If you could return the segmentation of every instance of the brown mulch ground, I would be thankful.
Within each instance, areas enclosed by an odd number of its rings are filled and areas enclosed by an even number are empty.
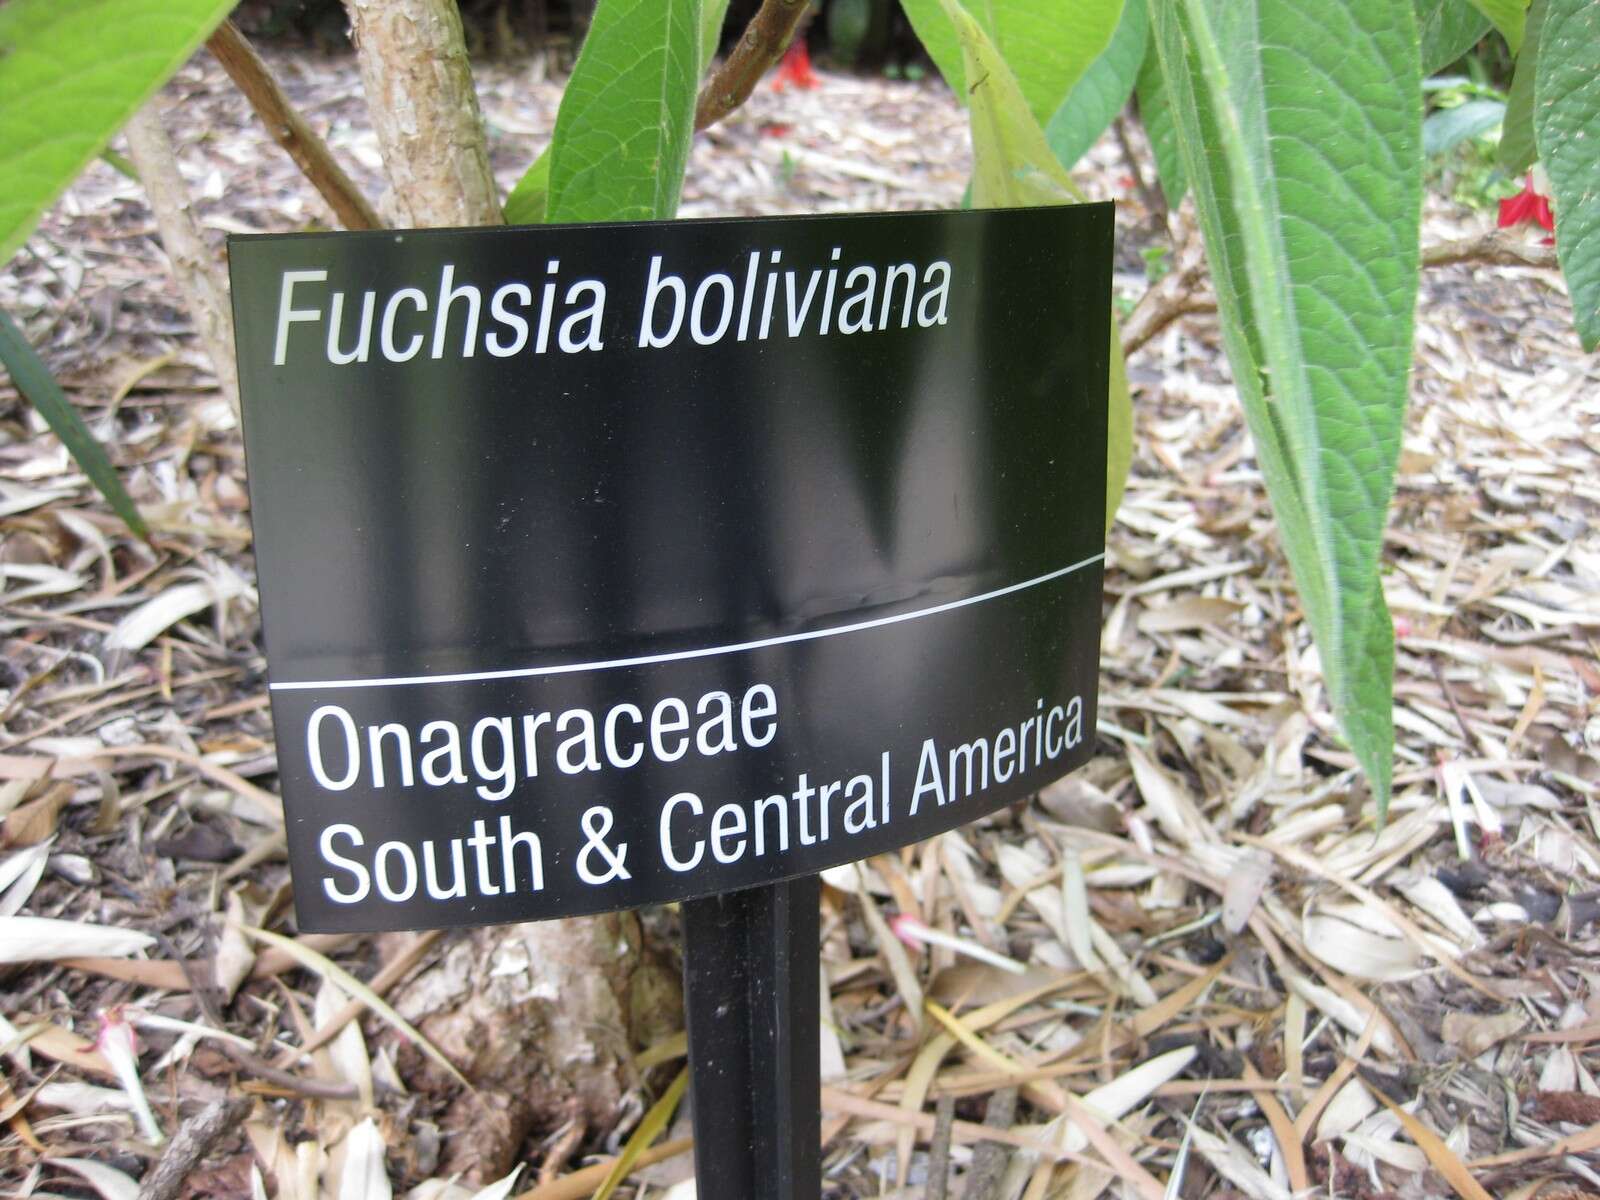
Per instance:
[[[1131,360],[1139,434],[1134,476],[1109,548],[1099,758],[1037,800],[893,857],[828,875],[824,954],[832,992],[825,1040],[827,1179],[836,1196],[952,1196],[993,1170],[992,1196],[1162,1195],[1279,1197],[1310,1186],[1329,1196],[1600,1195],[1600,518],[1600,365],[1578,353],[1559,277],[1543,269],[1452,266],[1424,279],[1416,377],[1385,579],[1398,634],[1398,794],[1384,829],[1328,715],[1315,656],[1277,542],[1212,317],[1191,315],[1165,328]],[[0,305],[20,319],[113,454],[157,533],[151,547],[129,538],[28,407],[0,390],[0,1111],[0,1171],[11,1194],[129,1196],[161,1159],[95,1042],[105,1012],[133,1022],[153,1124],[169,1138],[233,1097],[250,1102],[175,1195],[369,1198],[400,1191],[453,1200],[481,1185],[438,1180],[441,1104],[411,1093],[382,1020],[369,1012],[307,1057],[312,1030],[337,1028],[347,993],[321,969],[246,940],[230,920],[292,932],[237,427],[192,339],[138,185],[97,163],[0,278]],[[959,201],[968,165],[963,116],[943,88],[825,74],[817,91],[758,94],[695,148],[684,215],[940,207]],[[202,221],[213,234],[304,228],[328,216],[204,55],[167,90],[173,131]],[[353,61],[302,55],[271,58],[286,87],[373,196],[382,188]],[[529,63],[484,66],[480,77],[496,170],[509,186],[550,129],[560,86]],[[1092,192],[1122,201],[1119,290],[1131,304],[1146,286],[1138,253],[1160,230],[1115,139],[1105,140],[1084,174]],[[1028,966],[1021,978],[945,949],[908,953],[878,919],[897,910]],[[432,940],[344,944],[336,961],[386,989],[441,948]],[[1489,218],[1434,201],[1427,240],[1465,237]],[[683,1197],[682,1156],[633,1188]],[[552,1146],[543,1130],[521,1149],[535,1171]]]

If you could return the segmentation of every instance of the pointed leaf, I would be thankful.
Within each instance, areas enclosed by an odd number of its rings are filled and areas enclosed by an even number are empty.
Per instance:
[[[1156,38],[1215,280],[1227,349],[1285,548],[1318,649],[1332,708],[1373,789],[1381,815],[1386,809],[1392,773],[1392,631],[1379,580],[1379,562],[1409,381],[1421,201],[1420,64],[1414,10],[1382,0],[1166,1],[1153,10]]]
[[[27,903],[44,872],[51,847],[56,839],[52,836],[10,856],[0,866],[0,917],[14,916]],[[0,1028],[0,1039],[7,1035]]]
[[[548,145],[524,173],[508,197],[503,211],[508,224],[538,224],[546,221],[550,176],[551,154]],[[702,0],[699,37],[699,75],[704,76],[716,53],[729,0]]]
[[[1168,99],[1156,44],[1150,39],[1136,84],[1136,94],[1141,120],[1155,159],[1160,187],[1169,208],[1177,208],[1187,191],[1187,177],[1177,142],[1178,132]]]
[[[699,36],[699,63],[698,76],[704,76],[718,49],[729,0],[702,0]]]
[[[18,963],[92,957],[121,957],[130,955],[153,946],[156,940],[151,935],[130,929],[98,925],[63,919],[13,915],[0,918],[0,963]]]
[[[1128,101],[1147,49],[1149,19],[1145,0],[1125,0],[1121,18],[1110,42],[1067,95],[1045,126],[1047,141],[1061,163],[1071,169],[1113,121]]]
[[[7,261],[66,185],[101,152],[106,142],[190,55],[233,6],[233,0],[12,0],[0,7],[0,262]]]
[[[1550,177],[1554,200],[1557,251],[1572,296],[1575,323],[1585,350],[1594,351],[1600,344],[1600,152],[1600,5],[1590,0],[1548,0],[1541,36],[1536,80],[1534,121],[1540,157]]]
[[[1490,20],[1503,36],[1514,55],[1520,53],[1522,46],[1528,0],[1470,0],[1474,7]]]
[[[960,39],[968,75],[981,81],[969,97],[974,150],[973,203],[979,207],[1019,207],[1048,204],[1082,203],[1085,199],[1051,150],[1040,127],[1029,112],[1016,79],[977,22],[952,0],[940,0]],[[1132,459],[1132,424],[1131,399],[1121,347],[1120,326],[1112,312],[1109,363],[1106,525],[1109,530],[1122,497]]]
[[[1533,122],[1534,93],[1541,32],[1546,8],[1545,0],[1534,0],[1529,9],[1522,52],[1518,56],[1506,104],[1502,135],[1497,152],[1497,161],[1516,176],[1528,169],[1538,157]]]
[[[1492,23],[1468,0],[1414,0],[1418,20],[1423,74],[1427,76],[1457,61],[1477,44],[1489,31]]]
[[[48,1160],[52,1165],[69,1169],[91,1185],[106,1200],[137,1200],[139,1189],[138,1183],[121,1171],[92,1160],[75,1158],[56,1158]]]
[[[1014,77],[1036,122],[1044,124],[1111,41],[1121,14],[1124,0],[1077,0],[1067,8],[1037,0],[960,0],[967,15],[976,21]],[[982,79],[964,61],[961,41],[952,25],[941,12],[942,0],[902,0],[902,7],[930,56],[962,103],[969,102],[969,87]]]
[[[471,1194],[470,1200],[505,1200],[511,1193],[515,1186],[517,1180],[525,1165],[520,1163],[513,1168],[511,1172],[497,1181],[482,1188]]]
[[[338,1200],[391,1200],[392,1190],[386,1168],[384,1140],[375,1122],[370,1117],[364,1119],[349,1131],[345,1143],[345,1156],[338,1191]]]
[[[228,601],[244,593],[248,589],[243,580],[231,573],[213,580],[176,585],[151,598],[124,616],[105,638],[104,645],[108,651],[134,652],[141,649],[177,623],[208,608]]]
[[[36,409],[66,447],[70,455],[127,526],[139,537],[148,537],[147,527],[101,446],[95,440],[49,370],[7,314],[0,310],[0,359],[17,389]]]
[[[1482,134],[1502,123],[1507,118],[1507,105],[1499,100],[1480,98],[1469,100],[1451,108],[1440,109],[1430,114],[1424,122],[1423,131],[1424,154],[1430,157],[1446,153],[1465,140]],[[1506,139],[1502,136],[1501,147],[1505,147]]]
[[[556,222],[668,219],[676,213],[692,133],[701,54],[701,0],[601,0],[561,101],[550,152],[547,220]]]

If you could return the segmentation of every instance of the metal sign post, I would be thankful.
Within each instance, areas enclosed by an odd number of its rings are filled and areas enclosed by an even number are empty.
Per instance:
[[[815,1200],[821,1193],[819,1041],[820,1025],[819,926],[820,878],[815,875],[692,901],[682,905],[696,1177],[709,1187],[701,1194],[769,1200]]]

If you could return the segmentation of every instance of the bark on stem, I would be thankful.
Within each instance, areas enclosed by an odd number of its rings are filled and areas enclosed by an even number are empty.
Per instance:
[[[381,229],[385,225],[373,207],[334,158],[330,150],[295,109],[257,53],[231,21],[223,21],[206,44],[250,104],[272,137],[278,142],[331,207],[339,221],[349,230]]]
[[[785,50],[809,4],[809,0],[764,0],[760,9],[751,19],[739,41],[721,67],[703,88],[697,100],[695,128],[700,131],[722,119],[741,105],[749,96],[760,79]]]
[[[397,225],[414,227],[500,225],[504,221],[490,168],[483,126],[468,59],[460,15],[453,0],[346,0],[372,122],[385,160]]]
[[[1529,241],[1525,232],[1514,229],[1495,229],[1479,236],[1422,247],[1422,266],[1429,267],[1468,262],[1553,268],[1559,265],[1555,248]]]
[[[203,347],[217,376],[219,387],[237,413],[238,409],[237,378],[232,319],[227,287],[191,212],[189,193],[176,164],[172,147],[153,101],[129,120],[126,130],[131,155],[157,221],[163,245]]]

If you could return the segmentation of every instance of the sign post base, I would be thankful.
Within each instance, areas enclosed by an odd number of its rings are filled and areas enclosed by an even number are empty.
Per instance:
[[[697,1189],[700,1197],[737,1197],[741,1200],[817,1200],[821,1193],[819,1023],[820,1018],[819,927],[820,876],[813,875],[682,904]]]

